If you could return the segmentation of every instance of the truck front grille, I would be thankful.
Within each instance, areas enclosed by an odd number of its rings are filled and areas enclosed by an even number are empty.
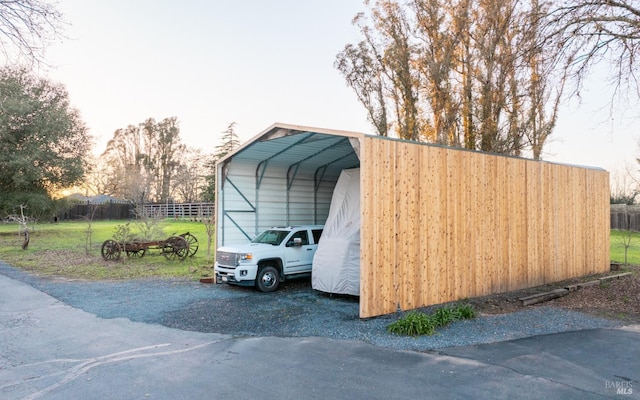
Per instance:
[[[235,268],[238,264],[238,254],[234,253],[218,251],[216,253],[216,260],[218,264]]]

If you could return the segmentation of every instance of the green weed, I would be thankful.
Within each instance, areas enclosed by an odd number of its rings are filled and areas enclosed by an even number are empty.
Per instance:
[[[458,314],[459,318],[457,319],[472,319],[476,317],[477,316],[477,312],[473,306],[474,305],[472,305],[468,303],[460,303],[457,307]]]
[[[459,303],[453,306],[444,306],[438,309],[432,314],[428,314],[415,311],[408,312],[405,316],[390,324],[387,328],[388,332],[399,335],[412,336],[428,335],[432,336],[437,328],[446,326],[451,323],[458,320],[475,318],[477,313],[473,306],[468,303]]]
[[[410,311],[402,318],[390,324],[387,328],[388,332],[400,335],[412,336],[427,335],[432,335],[435,333],[436,323],[434,318],[430,315],[414,311]]]

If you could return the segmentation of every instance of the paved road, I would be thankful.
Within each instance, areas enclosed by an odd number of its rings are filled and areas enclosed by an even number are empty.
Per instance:
[[[556,334],[478,346],[447,348],[433,354],[385,349],[356,341],[340,341],[323,338],[237,337],[220,334],[190,332],[120,319],[103,319],[64,304],[22,282],[0,275],[0,399],[366,399],[424,399],[428,398],[495,399],[567,399],[640,398],[640,326],[617,329],[602,329]]]

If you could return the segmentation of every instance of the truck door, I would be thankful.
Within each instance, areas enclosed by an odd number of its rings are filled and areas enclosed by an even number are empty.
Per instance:
[[[313,256],[317,247],[317,244],[310,244],[308,230],[305,229],[296,231],[288,240],[286,244],[285,253],[286,260],[285,263],[285,274],[295,273],[310,272],[312,264]]]

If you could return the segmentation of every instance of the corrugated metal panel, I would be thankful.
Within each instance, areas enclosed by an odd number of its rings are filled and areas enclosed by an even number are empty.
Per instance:
[[[277,124],[267,130],[221,161],[218,166],[218,226],[217,245],[227,245],[244,241],[270,226],[284,225],[323,224],[327,217],[333,189],[342,169],[359,166],[359,159],[349,140],[365,135],[355,133]],[[250,211],[248,204],[255,205],[255,210]]]
[[[218,205],[216,208],[217,214],[217,230],[218,244],[221,245],[233,243],[246,242],[248,238],[255,235],[254,230],[256,215],[256,203],[254,169],[249,165],[238,163],[230,166],[228,173],[229,177],[225,183],[218,192],[216,200]]]

